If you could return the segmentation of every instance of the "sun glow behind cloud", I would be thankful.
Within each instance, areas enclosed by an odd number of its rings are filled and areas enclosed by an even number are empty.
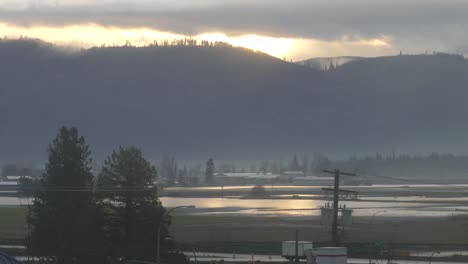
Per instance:
[[[396,54],[398,50],[395,46],[391,37],[389,36],[380,36],[376,38],[368,39],[346,36],[338,40],[327,41],[318,39],[306,39],[296,40],[294,46],[287,55],[296,58],[325,57],[340,56],[360,56],[369,57]]]
[[[0,30],[5,36],[14,38],[22,36],[41,39],[47,41],[63,45],[75,45],[85,47],[108,45],[124,45],[128,40],[132,45],[141,46],[152,44],[156,41],[160,42],[166,40],[178,39],[188,37],[183,35],[167,32],[163,32],[145,28],[128,28],[104,27],[94,24],[77,25],[61,27],[38,26],[24,27],[0,23]],[[259,36],[251,34],[231,37],[221,33],[206,33],[195,36],[189,36],[199,41],[206,40],[214,42],[221,41],[229,43],[234,46],[243,47],[258,51],[264,52],[273,56],[279,57],[283,56],[289,52],[293,45],[293,40],[288,39]]]
[[[237,47],[243,47],[266,53],[279,58],[298,60],[314,57],[349,55],[372,56],[394,53],[395,51],[391,43],[391,38],[387,36],[371,39],[365,39],[345,37],[338,40],[328,41],[313,39],[285,38],[278,38],[253,34],[245,34],[237,36],[229,36],[221,32],[213,33],[205,33],[194,36],[187,36],[175,33],[158,31],[147,28],[128,28],[106,27],[91,23],[87,24],[73,25],[58,27],[39,25],[24,26],[0,23],[0,31],[5,37],[16,38],[22,36],[37,38],[60,45],[80,47],[123,45],[128,42],[136,46],[143,46],[152,44],[157,40],[159,44],[164,40],[170,40],[190,37],[199,41],[204,40],[213,41],[223,41]]]
[[[275,38],[263,36],[253,35],[245,35],[233,37],[229,37],[222,33],[207,33],[196,36],[196,38],[211,41],[221,41],[229,43],[235,46],[243,47],[251,49],[256,51],[260,51],[271,55],[277,57],[282,57],[287,55],[294,47],[294,39],[279,38]]]

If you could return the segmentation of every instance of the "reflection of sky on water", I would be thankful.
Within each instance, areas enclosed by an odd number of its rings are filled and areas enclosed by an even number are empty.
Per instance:
[[[172,207],[184,205],[195,205],[197,209],[191,209],[185,213],[204,214],[245,215],[280,216],[316,216],[320,215],[320,207],[330,201],[318,200],[290,199],[249,199],[205,198],[184,198],[162,197],[161,200],[166,207]],[[422,217],[437,216],[448,216],[458,214],[468,214],[468,204],[446,203],[438,202],[436,203],[398,202],[347,201],[343,201],[341,205],[346,204],[346,207],[354,209],[354,216],[369,216],[381,210],[387,211],[379,214],[380,217],[384,216],[393,217],[418,216]],[[27,206],[32,199],[12,197],[0,197],[0,206]]]
[[[345,186],[346,189],[356,190],[366,195],[359,195],[359,200],[349,201],[341,201],[341,205],[345,204],[349,208],[354,209],[354,216],[369,216],[379,211],[386,210],[378,216],[448,216],[456,214],[465,214],[468,210],[468,197],[460,197],[462,192],[467,191],[468,184],[384,184],[368,186]],[[161,199],[164,205],[170,207],[189,204],[197,207],[194,213],[215,214],[234,214],[286,216],[318,216],[320,212],[320,207],[331,200],[313,200],[308,198],[320,198],[320,195],[307,193],[308,190],[313,191],[319,189],[323,186],[286,186],[264,185],[267,190],[277,190],[286,191],[290,190],[297,195],[284,193],[273,196],[286,199],[239,199],[239,197],[221,198],[177,198],[165,197]],[[236,190],[245,191],[249,190],[254,186],[237,186],[191,187],[185,188],[181,187],[167,188],[168,191],[203,191]],[[411,195],[412,192],[420,194],[427,194],[427,196],[404,196],[392,197],[384,194],[391,194],[394,190],[396,194],[402,191]],[[437,197],[440,192],[448,194],[453,197]],[[382,191],[382,196],[372,196],[372,193]],[[332,198],[330,196],[324,199]]]
[[[283,194],[279,195],[273,195],[273,197],[282,198],[293,198],[297,197],[304,198],[308,198],[319,197],[322,195],[312,194],[299,194],[295,195],[287,194]]]
[[[18,185],[18,182],[16,181],[0,181],[0,186],[12,185],[15,186],[13,185]]]
[[[273,215],[296,216],[318,216],[320,213],[319,207],[330,201],[316,200],[286,199],[273,200],[275,199],[243,199],[209,198],[181,198],[163,197],[161,200],[164,206],[171,207],[186,205],[196,205],[195,213],[204,214],[235,214],[258,215]],[[347,201],[340,203],[346,207],[354,209],[354,215],[359,216],[368,216],[373,214],[378,211],[385,210],[387,211],[379,214],[379,216],[447,216],[455,214],[463,214],[468,211],[468,205],[455,205],[451,203],[444,204],[438,203],[433,203],[390,202],[354,201]]]
[[[189,204],[194,205],[198,208],[217,208],[228,207],[255,208],[266,208],[289,209],[295,209],[318,208],[322,205],[323,202],[318,200],[284,200],[262,199],[240,199],[206,198],[184,198],[162,197],[161,200],[164,206],[172,207],[176,206],[185,205]]]
[[[164,190],[169,191],[179,191],[177,190],[184,191],[200,191],[221,190],[221,189],[228,190],[249,190],[256,186],[252,185],[244,185],[242,186],[216,186],[194,187],[170,187],[164,188]],[[322,186],[284,186],[268,185],[264,185],[265,188],[270,189],[292,190],[319,189],[324,187]]]
[[[377,185],[361,186],[343,186],[347,188],[360,189],[377,189],[400,188],[405,188],[403,189],[412,188],[437,188],[452,189],[467,188],[468,184],[375,184]],[[227,190],[241,190],[250,189],[254,187],[254,185],[247,185],[243,186],[220,186],[198,187],[168,187],[164,190],[171,191],[183,190],[188,191],[199,191],[220,190],[222,189]],[[320,189],[325,186],[294,186],[272,185],[264,185],[267,189],[288,190],[297,190]]]
[[[462,197],[461,191],[467,190],[468,184],[452,184],[448,185],[442,184],[414,184],[412,185],[390,185],[356,186],[351,189],[362,190],[365,194],[365,190],[378,191],[390,191],[391,196],[393,190],[401,190],[418,191],[417,194],[424,194],[428,196],[401,196],[397,197],[385,196],[384,192],[378,196],[366,195],[359,195],[359,200],[343,201],[339,203],[353,209],[356,216],[369,216],[379,211],[386,210],[386,212],[379,213],[379,217],[386,216],[447,216],[455,214],[468,214],[468,197]],[[193,198],[171,197],[162,197],[161,200],[166,207],[172,207],[184,205],[194,205],[198,208],[192,210],[188,210],[184,213],[211,214],[234,214],[253,215],[276,216],[280,215],[287,216],[318,216],[320,212],[320,207],[331,200],[314,200],[309,198],[320,198],[320,195],[314,194],[278,194],[276,198],[288,198],[286,199],[243,199],[239,197],[219,198]],[[12,197],[0,197],[0,206],[26,206],[32,199]],[[317,190],[323,186],[265,186],[267,190],[271,188],[281,190]],[[167,188],[167,190],[204,191],[217,191],[222,189],[219,185],[214,187],[179,187]],[[430,197],[433,190],[443,190],[443,192],[458,192],[452,197]],[[224,186],[223,190],[249,190],[254,186]]]
[[[435,253],[434,256],[439,257],[448,257],[457,255],[460,256],[468,256],[468,251],[440,251],[440,253]],[[423,251],[419,252],[417,251],[413,251],[415,252],[411,252],[411,256],[428,257],[429,257],[435,252],[433,251]]]
[[[374,200],[389,201],[393,202],[394,201],[415,202],[451,202],[468,201],[468,197],[436,197],[416,196],[412,196],[390,197],[381,197],[368,196],[364,197],[359,197],[360,200]]]
[[[8,197],[8,196],[6,197],[0,197],[0,206],[26,206],[33,201],[32,200],[31,198]]]

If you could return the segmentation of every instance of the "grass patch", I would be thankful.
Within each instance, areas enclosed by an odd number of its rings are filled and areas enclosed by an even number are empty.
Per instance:
[[[27,234],[27,224],[26,219],[28,211],[28,208],[24,207],[0,207],[0,241],[17,240],[21,240],[25,238]],[[265,217],[264,218],[245,216],[202,215],[201,215],[172,215],[172,226],[195,225],[231,224],[240,224],[263,223],[271,223],[276,220]]]
[[[0,206],[0,241],[22,240],[26,237],[27,231],[27,224],[26,219],[28,212],[28,208],[24,207],[7,207],[1,208]]]

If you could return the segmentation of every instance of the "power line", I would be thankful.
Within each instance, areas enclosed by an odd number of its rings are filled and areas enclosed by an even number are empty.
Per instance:
[[[361,174],[359,174],[359,176],[377,178],[382,178],[395,180],[405,182],[410,182],[422,184],[431,184],[424,180],[420,179],[415,179],[401,178],[392,176],[380,175]],[[457,184],[445,183],[435,183],[433,184],[449,186],[455,185]]]
[[[19,190],[44,191],[67,192],[152,192],[156,191],[156,187],[146,188],[142,187],[134,188],[121,188],[117,187],[113,188],[99,188],[79,187],[20,187]]]

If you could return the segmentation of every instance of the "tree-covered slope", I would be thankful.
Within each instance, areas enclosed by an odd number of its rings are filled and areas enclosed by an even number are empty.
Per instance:
[[[289,134],[277,128],[285,129],[299,119],[296,106],[306,105],[320,95],[321,85],[314,86],[310,81],[324,78],[317,72],[262,54],[243,49],[227,47],[203,47],[199,46],[151,47],[142,48],[124,47],[97,48],[69,54],[57,51],[45,44],[16,42],[0,42],[0,71],[2,75],[0,116],[4,124],[1,131],[2,159],[12,156],[20,158],[44,153],[45,145],[58,127],[65,124],[78,126],[89,139],[95,152],[106,153],[117,146],[135,144],[153,153],[179,153],[232,152],[232,147],[241,148],[258,143],[269,143],[272,138]]]
[[[0,131],[0,160],[43,159],[47,143],[60,125],[76,125],[87,138],[96,157],[101,158],[120,145],[135,145],[142,148],[149,157],[170,154],[190,159],[199,156],[239,158],[280,156],[286,153],[319,151],[344,154],[383,151],[394,149],[413,152],[440,151],[464,152],[468,145],[464,140],[468,130],[465,120],[468,110],[466,105],[468,78],[468,62],[461,57],[445,55],[398,56],[362,59],[347,63],[332,71],[318,71],[248,50],[223,46],[119,47],[96,48],[73,52],[61,51],[46,43],[28,40],[4,41],[0,42],[0,119],[2,123]]]

